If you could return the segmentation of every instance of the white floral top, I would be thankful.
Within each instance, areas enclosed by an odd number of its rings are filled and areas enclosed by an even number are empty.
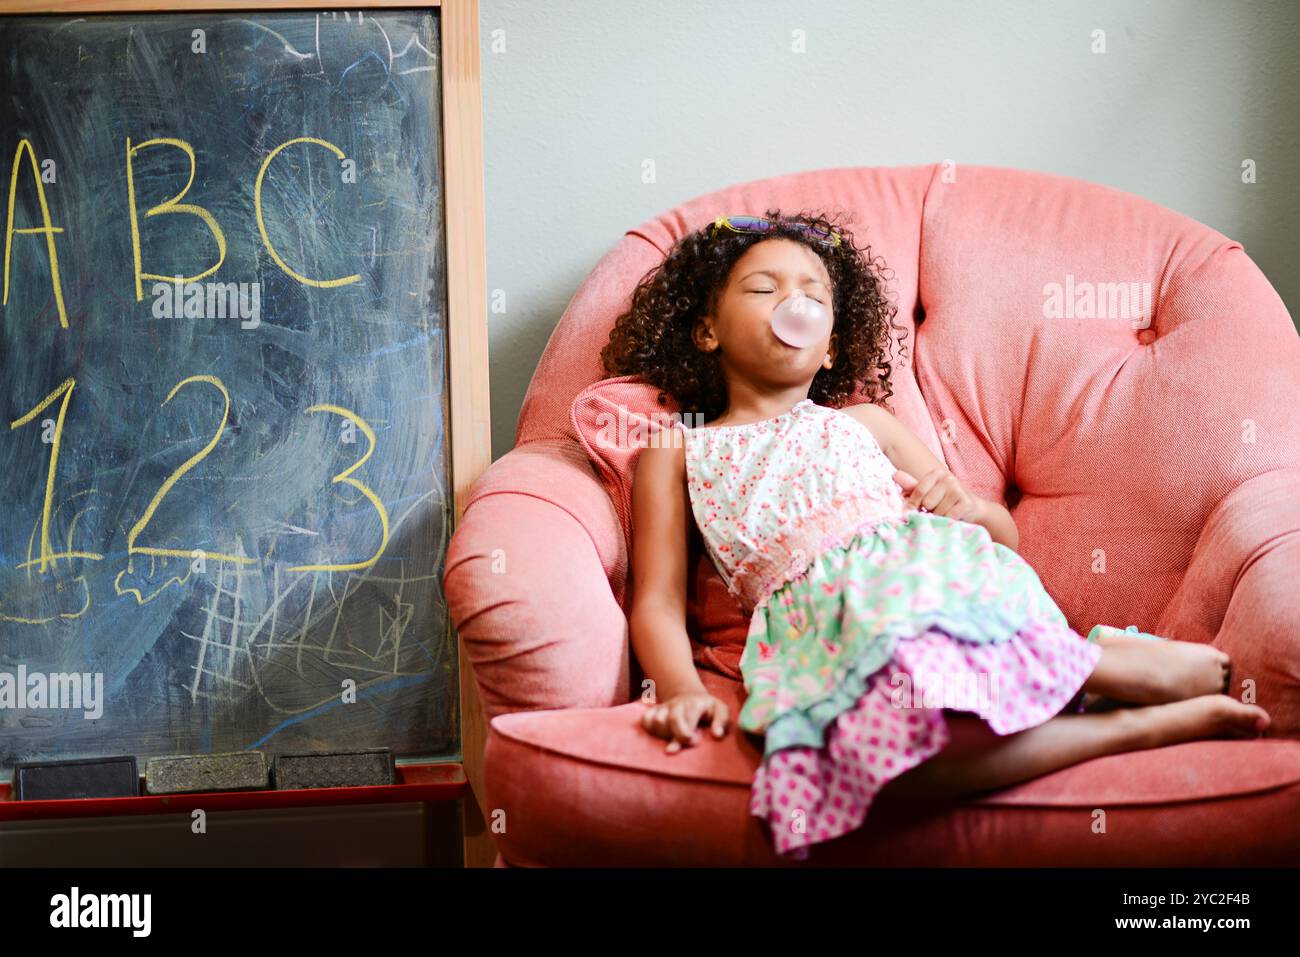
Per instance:
[[[889,519],[904,520],[910,510],[893,475],[895,468],[868,428],[851,415],[804,398],[783,415],[756,423],[694,428],[675,422],[685,435],[686,475],[692,511],[714,565],[746,614],[752,614],[779,586],[803,574],[814,557]]]

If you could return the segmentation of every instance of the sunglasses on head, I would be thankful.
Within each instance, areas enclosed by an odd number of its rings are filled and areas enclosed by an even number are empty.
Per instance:
[[[738,233],[764,233],[773,229],[778,224],[765,218],[752,216],[721,216],[715,220],[710,235],[711,239],[716,237],[720,229],[725,228]],[[841,239],[838,233],[830,232],[802,223],[791,221],[783,221],[781,225],[794,228],[816,242],[835,248],[840,245]]]

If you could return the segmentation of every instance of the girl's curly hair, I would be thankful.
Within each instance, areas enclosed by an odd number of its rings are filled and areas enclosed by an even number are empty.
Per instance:
[[[833,367],[819,369],[810,385],[810,397],[820,405],[842,406],[863,382],[868,399],[874,403],[892,396],[890,351],[891,329],[900,332],[900,347],[907,329],[893,321],[898,309],[886,296],[884,282],[894,275],[869,246],[858,247],[846,226],[820,213],[804,213],[784,218],[779,209],[768,209],[765,216],[774,225],[764,233],[737,232],[723,228],[711,239],[712,223],[680,239],[660,263],[643,277],[632,294],[629,308],[618,317],[600,357],[607,376],[637,375],[654,385],[674,398],[682,413],[693,412],[711,420],[723,412],[727,404],[726,385],[717,352],[707,353],[696,348],[691,333],[700,316],[712,311],[735,263],[754,244],[778,237],[804,243],[821,258],[831,278],[834,324],[838,347]],[[809,236],[796,223],[827,235],[832,229],[842,237],[839,246],[828,246]]]

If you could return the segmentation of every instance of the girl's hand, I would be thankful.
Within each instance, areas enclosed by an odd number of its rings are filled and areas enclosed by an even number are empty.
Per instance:
[[[710,718],[712,735],[720,740],[726,733],[730,711],[724,702],[705,691],[692,691],[675,695],[662,702],[649,706],[642,714],[642,727],[654,736],[671,739],[665,750],[669,753],[676,753],[684,747],[698,743],[698,726],[702,718]]]
[[[973,494],[942,464],[924,474],[919,480],[900,468],[894,474],[894,478],[907,494],[906,502],[908,506],[937,515],[978,524],[984,517],[984,500]]]

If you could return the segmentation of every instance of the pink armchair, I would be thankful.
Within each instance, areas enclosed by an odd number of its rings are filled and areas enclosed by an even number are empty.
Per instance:
[[[576,397],[603,376],[598,355],[635,282],[682,235],[720,214],[833,207],[848,209],[857,235],[886,259],[909,353],[894,375],[895,412],[978,494],[1007,504],[1017,520],[1024,554],[1078,632],[1104,622],[1212,644],[1232,654],[1234,694],[1251,693],[1273,716],[1269,736],[1252,741],[1210,740],[1095,759],[1016,786],[953,802],[915,803],[880,797],[862,829],[814,850],[808,865],[1253,865],[1300,864],[1300,339],[1282,301],[1240,245],[1203,224],[1131,194],[1071,178],[1009,169],[935,166],[829,169],[740,184],[690,201],[628,232],[586,278],[552,334],[523,404],[515,446],[479,479],[450,545],[444,585],[450,611],[473,666],[488,727],[485,812],[505,811],[497,865],[736,865],[781,863],[746,805],[761,746],[738,730],[672,755],[639,727],[641,672],[630,652],[624,603],[629,572],[625,509],[581,443],[570,412]],[[738,710],[745,694],[735,667],[746,623],[697,546],[689,627],[706,684]],[[1117,293],[1134,292],[1127,314]]]

